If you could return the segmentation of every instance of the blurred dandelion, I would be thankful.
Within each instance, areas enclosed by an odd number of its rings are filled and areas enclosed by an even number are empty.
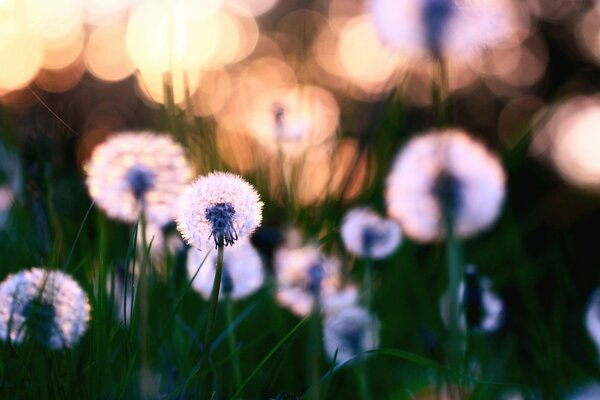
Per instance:
[[[485,0],[371,0],[368,7],[381,41],[405,56],[416,59],[422,59],[430,56],[448,59],[465,59],[473,56],[487,48],[497,46],[509,40],[514,36],[517,25],[517,16],[516,11],[510,1],[504,0],[489,1]]]
[[[179,204],[179,214],[177,220],[177,228],[187,243],[196,248],[202,250],[214,244],[233,245],[237,240],[241,240],[249,236],[261,222],[263,204],[254,188],[242,178],[234,174],[223,172],[214,172],[200,178],[187,187],[182,195]]]
[[[323,297],[335,292],[340,284],[340,261],[335,257],[325,257],[315,244],[307,244],[297,247],[293,247],[285,245],[276,250],[273,260],[277,284],[276,295],[277,301],[283,306],[290,309],[293,313],[299,316],[307,316],[312,312],[317,302],[320,302]]]
[[[460,328],[465,332],[480,334],[493,332],[499,329],[502,325],[504,318],[504,304],[502,300],[492,288],[492,283],[490,279],[479,275],[474,265],[468,265],[465,270],[464,278],[459,287],[459,293],[462,312],[460,318]],[[442,318],[446,325],[448,324],[449,314],[448,308],[449,304],[448,298],[449,294],[447,291],[442,297],[440,305]]]
[[[380,217],[373,209],[366,207],[359,207],[351,210],[346,214],[343,220],[341,230],[341,235],[346,249],[353,254],[359,257],[364,257],[374,259],[379,259],[387,257],[395,251],[401,242],[401,233],[400,228],[395,221]]]
[[[321,295],[321,308],[324,314],[328,315],[332,315],[349,307],[358,306],[359,300],[359,292],[357,287],[353,284],[349,284],[344,287],[333,291],[329,291]]]
[[[228,295],[233,300],[241,299],[250,295],[256,291],[264,284],[265,274],[263,262],[259,253],[249,241],[241,241],[232,246],[224,255],[223,264],[223,271],[221,281],[221,295]],[[187,270],[190,278],[194,276],[200,265],[200,269],[192,284],[195,290],[199,292],[205,299],[209,299],[215,276],[216,262],[216,252],[212,251],[207,254],[190,247],[188,253]]]
[[[455,236],[466,238],[486,229],[497,219],[505,194],[505,174],[498,158],[465,132],[457,130],[444,131],[431,131],[410,140],[396,157],[388,177],[385,196],[389,215],[399,221],[404,233],[409,237],[419,242],[429,242],[443,239],[447,234],[444,219],[446,215],[451,217]]]
[[[8,276],[0,285],[0,339],[19,344],[27,338],[32,338],[51,349],[71,348],[78,342],[85,332],[90,318],[90,307],[87,296],[76,281],[66,274],[60,271],[50,271],[40,268],[33,268]]]
[[[364,308],[356,307],[351,307],[342,310],[326,318],[324,324],[323,331],[324,345],[326,353],[332,361],[337,350],[336,362],[340,364],[345,362],[369,350],[376,349],[379,345],[379,321]]]
[[[579,387],[569,394],[570,395],[565,396],[565,399],[570,400],[595,400],[600,398],[600,382],[596,381],[595,382],[591,382],[584,386]]]
[[[600,289],[596,289],[593,293],[590,298],[587,306],[587,310],[585,316],[585,323],[587,330],[588,334],[593,341],[597,349],[600,361]]]
[[[186,160],[182,147],[166,135],[160,135],[149,132],[125,132],[113,136],[95,148],[89,162],[86,166],[88,190],[92,198],[110,217],[131,223],[139,218],[142,210],[148,223],[162,226],[175,219],[176,201],[191,176],[192,172]]]
[[[20,159],[18,153],[11,151],[9,147],[4,145],[0,140],[0,230],[5,227],[8,221],[13,203],[15,199],[21,197],[22,185],[22,175]]]

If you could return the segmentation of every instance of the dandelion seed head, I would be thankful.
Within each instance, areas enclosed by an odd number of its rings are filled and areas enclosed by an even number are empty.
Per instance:
[[[263,261],[258,251],[248,240],[237,242],[224,252],[223,267],[219,299],[223,299],[226,293],[235,301],[244,298],[254,293],[264,285],[266,273]],[[190,280],[199,271],[192,284],[193,288],[208,300],[210,297],[216,272],[217,250],[201,251],[190,247],[188,251],[187,269]]]
[[[66,274],[60,271],[50,271],[39,268],[33,268],[8,276],[0,285],[0,339],[20,344],[28,337],[38,341],[50,349],[70,348],[76,345],[85,332],[90,318],[90,307],[87,296],[76,281]]]
[[[311,313],[317,301],[321,301],[326,296],[336,291],[340,285],[340,261],[335,257],[325,257],[315,244],[308,244],[297,247],[291,247],[284,245],[277,249],[274,255],[274,265],[277,285],[276,294],[277,301],[283,306],[290,309],[293,313],[299,316],[305,316]]]
[[[365,309],[360,307],[349,307],[329,316],[325,320],[323,329],[324,331],[323,335],[325,350],[327,355],[332,361],[337,350],[336,363],[341,364],[369,350],[376,349],[379,345],[379,331],[380,325],[378,320]]]
[[[131,223],[137,221],[143,208],[147,222],[162,226],[174,220],[176,200],[192,175],[192,171],[187,162],[182,147],[167,135],[161,135],[148,132],[124,132],[112,136],[95,148],[89,161],[85,167],[87,178],[86,182],[90,195],[99,207],[103,209],[109,217]]]
[[[262,220],[262,210],[263,204],[253,186],[237,175],[225,172],[213,172],[198,179],[187,187],[180,199],[177,221],[177,228],[186,242],[196,248],[202,250],[214,247],[222,240],[224,245],[230,245],[251,235]]]
[[[342,222],[341,233],[343,242],[347,250],[358,257],[365,257],[375,259],[382,259],[392,254],[397,248],[401,241],[401,231],[399,226],[395,221],[379,216],[375,211],[370,208],[364,207],[358,207],[349,211],[345,216]]]
[[[491,280],[478,274],[474,265],[468,265],[465,270],[464,278],[459,287],[459,292],[461,307],[460,326],[463,331],[467,331],[478,334],[490,333],[498,330],[502,325],[504,321],[504,303],[497,293],[493,289]],[[449,298],[450,294],[447,290],[442,297],[440,305],[442,318],[445,323],[448,324],[449,309],[448,309],[450,302]]]
[[[588,334],[593,341],[597,349],[600,358],[600,289],[596,289],[592,294],[588,302],[587,308],[585,316],[585,324]]]
[[[388,177],[385,196],[389,215],[398,221],[406,235],[419,242],[429,242],[443,239],[446,234],[444,218],[446,212],[452,219],[454,233],[459,237],[463,238],[471,236],[486,229],[494,223],[498,216],[505,196],[505,175],[499,160],[481,144],[462,131],[454,130],[432,131],[416,137],[409,141],[396,157]]]
[[[513,38],[518,25],[517,13],[510,1],[501,0],[489,1],[449,0],[370,0],[368,9],[381,40],[385,44],[406,56],[417,59],[440,56],[453,60],[470,58],[487,48],[496,46]]]

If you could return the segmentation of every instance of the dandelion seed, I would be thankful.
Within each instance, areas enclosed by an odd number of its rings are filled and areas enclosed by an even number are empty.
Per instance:
[[[422,59],[431,56],[441,56],[448,59],[467,59],[487,48],[496,46],[513,38],[518,24],[516,9],[509,1],[501,0],[488,1],[462,0],[370,0],[368,9],[382,42],[408,57]]]
[[[230,245],[251,235],[262,220],[262,210],[263,204],[253,186],[237,175],[224,172],[214,172],[200,178],[188,186],[181,197],[179,204],[179,212],[177,220],[177,228],[186,242],[196,248],[202,250],[210,246],[213,241],[216,248],[221,243],[226,246]]]
[[[379,321],[365,309],[360,307],[351,307],[340,311],[326,318],[324,324],[323,330],[324,332],[323,336],[325,349],[327,355],[332,361],[337,350],[336,361],[339,365],[369,350],[376,349],[379,345]]]
[[[443,239],[446,234],[444,216],[451,216],[454,232],[457,236],[463,238],[471,236],[486,229],[494,223],[498,216],[505,196],[505,175],[499,160],[482,145],[464,132],[456,130],[428,132],[410,140],[397,156],[388,177],[385,196],[389,215],[399,221],[404,233],[416,241],[427,242]]]
[[[51,349],[69,348],[74,346],[85,333],[90,316],[90,307],[87,296],[76,281],[66,274],[60,271],[48,271],[41,268],[33,268],[8,276],[0,285],[0,339],[20,344],[27,338],[32,338]]]
[[[375,259],[385,258],[394,252],[401,242],[401,233],[400,228],[396,222],[391,220],[380,217],[376,212],[369,208],[365,207],[351,209],[343,219],[341,230],[341,235],[345,246],[350,252],[359,257],[365,257]]]
[[[126,132],[112,136],[96,147],[89,162],[86,166],[88,191],[97,204],[108,216],[130,223],[136,221],[143,210],[148,222],[162,227],[174,219],[176,201],[191,176],[192,172],[186,160],[182,147],[168,136],[145,132]]]
[[[480,334],[493,332],[499,329],[502,325],[504,318],[504,305],[502,299],[492,290],[492,283],[488,278],[479,276],[474,265],[467,265],[464,278],[459,287],[459,295],[461,306],[460,326],[462,330]],[[443,296],[440,305],[442,314],[442,318],[447,325],[448,321],[448,314],[449,294],[447,291]]]
[[[223,299],[226,293],[234,300],[242,299],[254,293],[264,284],[265,276],[264,264],[259,253],[249,241],[241,241],[232,246],[228,251],[224,252],[223,268],[219,299]],[[187,268],[190,279],[194,276],[200,267],[199,271],[192,284],[194,289],[200,293],[207,301],[210,297],[216,270],[216,251],[202,252],[190,247],[188,254]]]
[[[332,293],[336,292],[340,285],[340,264],[338,259],[334,257],[326,257],[319,251],[318,247],[312,244],[297,247],[282,246],[274,253],[274,265],[277,285],[276,296],[277,301],[283,306],[290,309],[293,313],[299,316],[305,316],[311,313],[317,302]]]

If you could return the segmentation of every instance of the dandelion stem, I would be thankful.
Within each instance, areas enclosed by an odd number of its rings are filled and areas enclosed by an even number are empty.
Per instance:
[[[368,256],[365,261],[364,272],[363,285],[363,300],[365,305],[369,311],[371,311],[373,292],[373,279],[374,281],[373,272],[373,260]]]
[[[234,392],[240,388],[242,383],[240,362],[238,353],[236,347],[236,342],[235,331],[233,325],[233,302],[230,295],[228,293],[225,298],[225,311],[226,321],[229,331],[228,338],[228,342],[229,348],[232,358],[232,363],[234,383]],[[242,393],[240,390],[240,396]]]
[[[210,299],[209,312],[204,336],[203,349],[203,353],[200,368],[206,368],[209,366],[209,358],[212,341],[212,332],[216,324],[216,314],[222,274],[223,265],[224,243],[222,237],[217,246],[218,251],[217,258],[216,270]],[[211,374],[207,374],[203,390],[205,394],[201,399],[208,399],[212,398],[211,379]]]
[[[356,378],[358,383],[360,395],[361,400],[370,400],[369,390],[367,370],[365,367],[365,363],[366,359],[362,358],[357,364],[355,368],[356,374]]]
[[[148,341],[147,337],[148,327],[148,278],[147,269],[149,261],[149,251],[146,232],[146,221],[143,204],[142,205],[142,211],[140,216],[142,240],[142,261],[140,270],[139,285],[139,294],[140,298],[139,302],[140,318],[141,361],[142,365],[140,384],[141,386],[140,391],[144,394],[144,398],[154,398],[155,394],[148,362]]]
[[[320,396],[319,385],[319,359],[320,337],[320,312],[319,295],[315,295],[315,304],[312,312],[310,316],[309,337],[308,347],[309,367],[309,384],[312,389],[312,400],[319,400]]]
[[[464,266],[462,264],[460,250],[460,244],[455,236],[453,220],[450,214],[445,212],[445,222],[447,234],[446,245],[446,251],[448,267],[449,291],[449,297],[448,314],[449,318],[448,327],[449,334],[447,344],[447,361],[450,367],[457,372],[461,372],[463,359],[463,356],[461,348],[463,339],[460,328],[461,300],[460,302],[460,282],[463,275]]]
[[[448,123],[448,107],[447,100],[449,89],[448,75],[447,66],[443,58],[439,57],[433,64],[432,91],[432,100],[434,111],[435,124],[439,127],[445,127]]]

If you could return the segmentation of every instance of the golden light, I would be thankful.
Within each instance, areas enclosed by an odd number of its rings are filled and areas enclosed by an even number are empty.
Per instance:
[[[223,68],[222,70],[208,71],[202,75],[197,89],[192,99],[193,110],[195,115],[200,116],[210,116],[219,113],[225,106],[230,96],[232,88],[232,84],[230,76]]]
[[[348,77],[362,87],[368,88],[373,86],[378,87],[392,79],[399,69],[401,60],[399,56],[383,46],[377,35],[371,20],[367,15],[361,15],[350,20],[341,30],[338,48],[340,63]]]
[[[135,65],[139,69],[153,73],[159,73],[170,70],[181,69],[199,69],[211,60],[217,47],[221,31],[218,19],[211,17],[212,13],[208,13],[207,9],[200,7],[204,2],[183,1],[172,3],[165,3],[157,1],[146,1],[137,7],[129,19],[126,36],[126,47]],[[215,2],[207,2],[208,6],[213,6]]]
[[[85,66],[81,60],[73,63],[66,68],[58,70],[47,70],[43,69],[39,72],[34,81],[36,86],[48,92],[59,93],[68,91],[76,85],[81,79],[85,70]]]
[[[141,94],[148,100],[152,102],[164,104],[168,101],[165,92],[165,82],[172,81],[172,93],[174,103],[178,104],[186,101],[189,94],[190,98],[194,93],[199,83],[200,75],[199,71],[186,71],[178,70],[173,73],[168,72],[164,73],[159,73],[143,71],[139,71],[136,76],[137,80],[137,86]]]
[[[87,23],[98,24],[114,23],[122,12],[123,13],[137,1],[135,0],[84,0],[83,9],[84,7],[84,18]]]
[[[225,8],[235,14],[239,14],[243,16],[248,13],[254,16],[258,16],[264,14],[272,9],[278,2],[278,0],[225,0],[224,5]]]
[[[68,67],[76,61],[80,56],[82,52],[84,44],[84,36],[82,30],[78,29],[73,31],[62,39],[57,41],[45,41],[45,47],[44,60],[42,66],[43,68],[53,70],[60,70]]]
[[[562,176],[567,180],[577,185],[596,189],[600,188],[600,135],[598,131],[600,124],[600,98],[594,97],[580,97],[570,99],[553,109],[547,111],[549,117],[538,131],[532,146],[532,152],[537,155],[549,156]]]
[[[28,30],[27,30],[24,24],[20,24],[16,23],[3,24],[0,28],[0,59],[4,60],[0,69],[0,88],[7,90],[12,90],[21,88],[27,85],[35,76],[43,63],[44,53],[44,47],[40,38]]]
[[[50,1],[44,0],[25,0],[26,15],[29,28],[41,38],[51,40],[59,39],[69,35],[71,32],[79,30],[82,24],[83,16],[82,0],[54,0]]]
[[[85,51],[85,62],[88,69],[96,78],[107,81],[118,81],[126,78],[132,74],[135,68],[130,60],[125,47],[125,40],[126,26],[122,23],[109,24],[95,28],[89,36]]]

